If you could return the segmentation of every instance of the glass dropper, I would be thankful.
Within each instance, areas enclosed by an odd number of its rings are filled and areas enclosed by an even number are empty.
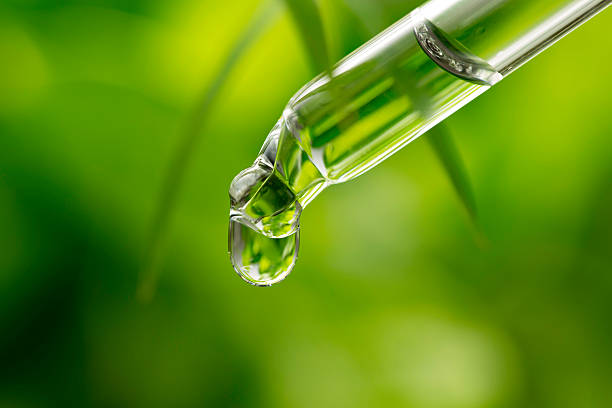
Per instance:
[[[259,286],[269,286],[284,279],[294,267],[298,253],[301,210],[328,186],[353,179],[378,164],[497,83],[542,51],[609,5],[611,0],[431,0],[409,14],[336,64],[329,74],[321,74],[306,85],[292,97],[279,120],[268,136],[254,164],[237,175],[230,186],[230,205],[229,250],[234,269],[246,282]]]

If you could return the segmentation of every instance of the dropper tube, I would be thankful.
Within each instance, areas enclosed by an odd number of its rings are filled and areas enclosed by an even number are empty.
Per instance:
[[[352,179],[380,162],[478,96],[566,34],[610,4],[609,0],[433,0],[423,5],[342,60],[334,67],[331,78],[323,74],[313,80],[292,98],[283,114],[286,124],[328,183],[342,182]],[[303,206],[314,197],[307,195]]]
[[[284,278],[294,266],[299,245],[299,220],[302,209],[328,186],[353,179],[385,159],[503,79],[536,55],[609,5],[612,0],[430,0],[337,63],[330,71],[315,78],[292,97],[277,124],[270,133],[254,165],[237,175],[230,188],[230,251],[234,268],[249,283],[268,286]],[[263,250],[262,239],[271,239],[267,250]]]
[[[477,55],[486,60],[504,77],[514,71],[532,58],[602,10],[610,4],[610,0],[463,0],[452,1],[442,0],[432,0],[420,7],[422,16],[460,42]]]

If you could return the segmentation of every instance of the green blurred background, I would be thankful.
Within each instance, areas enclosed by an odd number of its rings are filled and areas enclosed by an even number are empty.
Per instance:
[[[258,1],[156,0],[1,0],[0,5],[0,407],[96,406],[119,407],[511,407],[612,407],[612,75],[611,11],[602,13],[446,121],[470,172],[488,245],[478,245],[469,220],[442,167],[423,137],[358,180],[329,189],[310,205],[303,216],[301,257],[291,277],[273,288],[249,287],[234,274],[227,255],[228,184],[237,172],[250,164],[289,97],[314,74],[292,18],[283,8],[233,69],[203,128],[169,227],[156,297],[146,305],[135,300],[138,276],[165,174],[191,112],[257,8]],[[347,23],[347,10],[366,18],[365,27],[379,30],[411,10],[419,1],[377,0],[320,1],[333,59],[339,58],[361,42]]]

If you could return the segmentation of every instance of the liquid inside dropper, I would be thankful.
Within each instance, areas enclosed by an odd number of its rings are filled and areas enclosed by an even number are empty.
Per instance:
[[[291,99],[276,127],[271,131],[254,164],[237,175],[230,186],[230,201],[229,252],[234,269],[248,283],[259,286],[269,286],[283,280],[295,266],[298,254],[301,211],[315,196],[328,186],[355,178],[392,154],[435,123],[487,89],[502,78],[500,73],[423,17],[417,10],[407,22],[412,26],[401,42],[387,46],[387,41],[373,41],[338,64],[332,79],[322,75],[308,84]]]
[[[229,252],[233,267],[240,277],[250,284],[258,286],[270,286],[282,280],[292,271],[297,259],[299,248],[299,226],[301,207],[296,196],[274,165],[279,139],[278,131],[274,128],[254,164],[237,175],[232,182],[230,188]]]

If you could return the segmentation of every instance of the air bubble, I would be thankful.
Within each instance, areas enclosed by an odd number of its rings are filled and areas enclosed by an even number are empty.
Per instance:
[[[439,66],[446,71],[465,80],[478,84],[491,86],[503,78],[501,74],[492,67],[485,61],[472,54],[461,44],[457,41],[453,39],[432,23],[421,16],[420,12],[415,11],[412,16],[415,20],[414,33],[418,43],[426,54]]]

